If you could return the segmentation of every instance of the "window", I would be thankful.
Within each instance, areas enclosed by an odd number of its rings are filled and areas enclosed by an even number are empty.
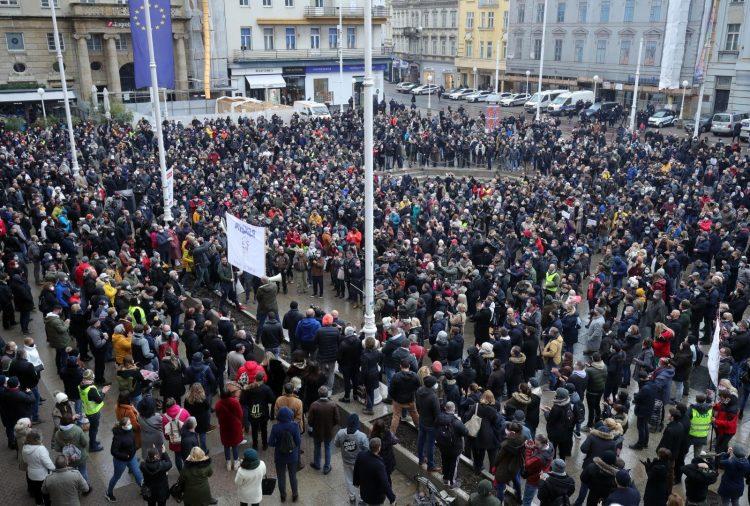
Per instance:
[[[517,20],[518,23],[524,23],[525,21],[525,3],[524,5],[523,3],[518,5],[518,9]]]
[[[536,7],[536,17],[535,22],[538,23],[543,23],[544,15],[544,4],[542,3],[538,3]]]
[[[251,50],[252,48],[251,27],[240,27],[240,45],[242,50]]]
[[[578,14],[579,22],[582,23],[586,23],[587,21],[587,10],[588,4],[585,2],[579,2],[578,7]]]
[[[443,55],[447,55],[446,50],[447,52],[447,43],[445,38],[441,38],[441,54]]]
[[[119,34],[115,41],[115,46],[117,51],[127,51],[129,47],[129,39],[130,35],[126,34]]]
[[[559,2],[557,5],[557,15],[556,19],[558,23],[564,23],[565,15],[566,3],[564,2]]]
[[[457,11],[453,10],[455,11],[451,11],[451,27],[453,28],[457,28]]]
[[[296,29],[292,27],[286,27],[285,30],[285,34],[286,50],[292,50],[296,49]]]
[[[239,5],[242,6],[249,6],[249,0],[239,0]]]
[[[54,33],[50,32],[47,35],[47,45],[49,51],[55,51],[56,49],[55,44]],[[58,33],[59,37],[59,42],[60,50],[65,51],[64,38],[62,33]]]
[[[428,12],[424,12],[422,18],[423,19],[422,23],[422,27],[427,28],[425,27],[429,27],[429,14]]]
[[[633,22],[634,12],[634,8],[635,0],[626,0],[624,10],[623,22]]]
[[[518,37],[516,38],[515,49],[515,56],[518,60],[523,58],[523,39],[522,37]]]
[[[727,33],[725,47],[725,51],[738,51],[739,43],[740,29],[741,25],[737,23],[727,24]]]
[[[509,20],[509,15],[507,10],[506,10],[504,11],[503,12],[503,30],[507,32]]]
[[[324,7],[324,3],[323,0],[315,0],[315,6],[316,8],[320,8]]]
[[[438,40],[436,37],[432,39],[432,53],[433,55],[437,55],[438,44]]]
[[[491,59],[493,55],[493,43],[490,41],[487,42],[486,55],[488,59]]]
[[[607,40],[605,39],[600,39],[596,41],[596,63],[601,64],[605,63],[606,56]]]
[[[660,20],[661,16],[661,7],[662,3],[661,0],[651,0],[650,11],[649,17],[651,22],[656,22]]]
[[[285,7],[294,7],[294,0],[285,0]]]
[[[338,48],[338,28],[329,28],[328,32],[329,48],[334,49]]]
[[[272,5],[272,0],[262,0],[262,6],[265,7],[271,7]]]
[[[13,71],[17,73],[23,73],[25,72],[27,68],[25,64],[20,62],[18,62],[13,65]]]
[[[619,65],[627,65],[629,64],[631,44],[633,42],[629,39],[624,39],[620,41],[620,48]]]
[[[602,2],[600,6],[600,23],[608,23],[610,16],[610,7],[611,5],[609,0]]]
[[[508,42],[504,41],[502,43],[502,51],[500,56],[502,59],[506,59],[507,51],[507,43]]]
[[[274,28],[264,28],[263,30],[264,44],[264,48],[266,51],[270,51],[274,50]]]
[[[8,51],[24,51],[25,47],[23,33],[21,32],[6,32],[6,40]]]
[[[17,6],[19,2],[19,0],[0,0],[0,6]]]
[[[481,28],[485,28],[486,26],[486,14],[485,12],[481,12],[480,15],[480,23],[479,27]]]
[[[347,48],[352,49],[356,48],[356,27],[348,27],[347,30]]]
[[[40,0],[40,4],[42,8],[50,8],[50,0]],[[60,7],[60,3],[59,0],[54,0],[54,5],[56,9]],[[0,1],[0,5],[6,5],[1,1]],[[13,5],[12,1],[10,5]],[[87,2],[83,2],[81,3],[85,3]]]
[[[541,57],[541,47],[542,43],[541,39],[534,39],[534,45],[533,52],[534,58],[532,59],[539,60]]]
[[[437,28],[438,26],[438,11],[433,9],[431,18],[432,22],[432,27]]]
[[[466,27],[467,29],[471,29],[473,28],[474,14],[473,12],[467,12],[466,15]]]
[[[467,41],[466,44],[465,52],[465,56],[471,58],[473,55],[473,41]]]
[[[563,41],[562,39],[555,39],[554,44],[554,61],[561,61],[562,57]]]
[[[479,56],[480,59],[484,59],[485,57],[485,42],[480,40],[479,49],[480,47]]]
[[[320,28],[310,28],[310,49],[320,49]]]
[[[657,45],[657,41],[653,40],[647,40],[645,43],[644,60],[643,64],[651,66],[656,65]]]
[[[443,28],[447,27],[447,10],[443,10],[441,14],[441,21],[442,21],[441,25]]]
[[[491,28],[490,29],[494,28],[495,20],[495,13],[493,12],[489,12],[487,16],[487,28]]]
[[[583,57],[585,41],[579,39],[575,41],[575,53],[574,58],[577,63],[582,63],[583,61]]]
[[[90,52],[101,52],[103,49],[103,38],[102,34],[91,34],[89,39],[86,40],[86,44]]]

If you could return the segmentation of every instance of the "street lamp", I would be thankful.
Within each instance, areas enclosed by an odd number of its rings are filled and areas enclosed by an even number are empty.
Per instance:
[[[593,76],[594,90],[594,103],[596,103],[597,90],[597,86],[598,82],[600,79],[598,75],[594,75],[596,76]]]
[[[432,109],[431,108],[431,85],[433,78],[432,74],[428,74],[427,77],[428,85],[428,110]]]
[[[541,45],[539,55],[539,65],[538,88],[539,95],[536,106],[536,122],[540,121],[541,111],[541,100],[542,84],[543,68],[545,45],[545,39],[548,8],[548,0],[544,0],[544,4],[543,19],[541,39]]]
[[[44,100],[45,89],[41,87],[37,89],[37,93],[39,94],[41,103],[44,121],[45,127],[47,126],[47,121],[45,105]],[[684,100],[684,96],[683,94],[683,98]]]
[[[683,89],[682,90],[682,96],[679,119],[682,120],[683,118],[683,112],[684,108],[685,98],[686,91],[689,85],[689,81],[685,80],[681,83]]]
[[[531,74],[530,70],[527,70],[526,73],[526,94],[529,94],[529,79]]]
[[[474,87],[477,91],[478,89],[478,79],[477,74],[478,70],[476,66],[474,66],[473,69],[474,83],[473,81]]]

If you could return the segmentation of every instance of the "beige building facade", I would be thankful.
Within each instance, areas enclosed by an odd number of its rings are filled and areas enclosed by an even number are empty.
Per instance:
[[[455,62],[459,79],[459,84],[475,88],[494,89],[496,68],[500,69],[498,90],[504,90],[505,63],[507,48],[508,7],[508,0],[461,0],[459,4],[458,27],[458,47]]]

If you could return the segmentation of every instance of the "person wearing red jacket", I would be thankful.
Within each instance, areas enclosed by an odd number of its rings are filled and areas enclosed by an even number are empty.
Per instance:
[[[526,477],[526,482],[523,495],[522,506],[531,506],[538,489],[542,473],[549,471],[553,459],[554,451],[552,447],[549,443],[547,437],[542,434],[537,434],[534,440],[527,440],[525,444],[524,457],[524,473]]]
[[[255,379],[258,372],[263,373],[263,382],[268,382],[268,377],[265,370],[262,365],[261,365],[255,361],[250,360],[238,369],[235,380],[242,385],[246,385],[252,383]]]
[[[661,323],[657,323],[656,334],[653,344],[654,355],[658,358],[669,358],[671,353],[671,341],[674,337],[674,331]]]
[[[719,454],[727,452],[731,438],[736,434],[738,423],[738,397],[729,391],[720,391],[718,395],[718,400],[713,407],[713,422],[716,432],[716,453]]]

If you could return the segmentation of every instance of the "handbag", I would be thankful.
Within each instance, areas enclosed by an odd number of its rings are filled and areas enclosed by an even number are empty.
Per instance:
[[[470,437],[476,437],[481,428],[482,418],[478,414],[478,402],[475,406],[475,412],[470,419],[466,422],[465,426]]]
[[[271,495],[275,492],[277,479],[273,478],[266,477],[262,479],[261,487],[262,487],[262,495]]]
[[[184,481],[180,478],[170,487],[169,491],[170,495],[175,499],[175,501],[179,503],[183,500],[184,492]]]
[[[144,484],[141,486],[140,493],[141,497],[146,501],[150,500],[152,495],[152,493],[151,489],[148,485]]]

